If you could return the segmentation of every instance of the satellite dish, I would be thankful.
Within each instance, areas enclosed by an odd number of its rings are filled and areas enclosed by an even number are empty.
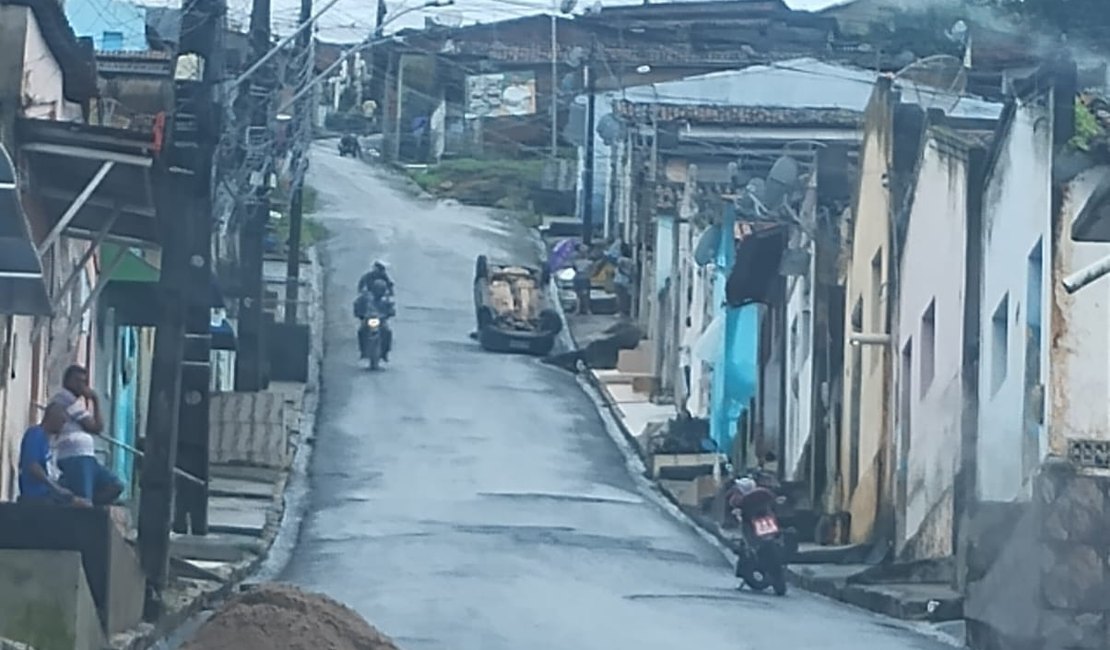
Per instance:
[[[926,109],[939,108],[947,112],[955,108],[966,88],[967,76],[963,61],[951,55],[936,55],[917,60],[905,66],[894,75],[894,79],[909,81],[916,93],[918,104]],[[956,96],[954,97],[941,97],[935,92],[922,91],[928,89]]]
[[[744,193],[736,202],[737,211],[743,216],[753,220],[766,218],[769,214],[778,210],[785,204],[786,200],[797,185],[800,177],[800,167],[797,161],[788,156],[780,156],[773,165],[766,179],[754,178],[748,181]],[[730,173],[734,169],[730,163]]]
[[[737,200],[736,205],[737,210],[741,216],[753,220],[762,218],[766,213],[766,208],[763,206],[761,198],[765,190],[765,183],[763,179],[757,178],[753,178],[746,184],[744,194]]]
[[[777,209],[786,199],[790,192],[797,183],[800,172],[798,164],[794,159],[788,156],[782,156],[776,160],[768,174],[763,192],[760,196],[761,202],[770,210]]]

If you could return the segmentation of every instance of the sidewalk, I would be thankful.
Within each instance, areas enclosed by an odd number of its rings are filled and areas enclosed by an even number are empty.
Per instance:
[[[152,647],[194,617],[224,598],[262,565],[279,530],[285,506],[284,493],[296,451],[313,434],[317,407],[319,367],[322,355],[322,275],[316,255],[310,254],[311,263],[302,266],[302,276],[311,281],[311,347],[308,383],[272,382],[268,390],[258,393],[213,393],[210,417],[209,535],[171,535],[171,572],[173,583],[166,593],[167,613],[157,624],[144,623],[109,640],[114,650],[143,650]]]
[[[866,549],[859,547],[835,547],[801,544],[794,563],[788,569],[791,582],[797,587],[868,610],[902,620],[930,624],[924,631],[961,647],[965,637],[962,619],[962,596],[945,584],[920,581],[912,576],[879,578],[873,565],[865,563]],[[643,368],[586,369],[584,378],[598,391],[630,445],[641,457],[649,475],[667,498],[695,525],[718,541],[721,546],[734,553],[739,549],[737,533],[723,528],[706,511],[705,505],[716,492],[718,484],[710,475],[691,480],[669,480],[659,476],[666,468],[713,465],[714,454],[659,454],[652,457],[649,446],[652,434],[663,429],[675,414],[674,406],[652,403],[649,397],[650,381],[644,378]],[[566,315],[567,325],[574,347],[581,349],[616,321],[615,317]]]

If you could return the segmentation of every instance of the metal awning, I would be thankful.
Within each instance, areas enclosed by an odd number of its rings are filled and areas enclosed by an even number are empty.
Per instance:
[[[43,274],[42,264],[21,204],[14,164],[5,147],[0,143],[0,314],[43,316],[53,313]]]
[[[131,245],[153,246],[159,243],[152,175],[158,144],[157,135],[83,124],[21,118],[17,122],[17,137],[29,170],[29,188],[49,216],[49,232],[38,248],[41,255],[62,236],[122,242]]]
[[[163,302],[157,281],[129,280],[112,279],[106,282],[101,295],[104,303],[112,306],[116,311],[116,323],[123,325],[156,327],[160,319]],[[209,298],[209,308],[214,309],[227,309],[214,275],[212,277]]]

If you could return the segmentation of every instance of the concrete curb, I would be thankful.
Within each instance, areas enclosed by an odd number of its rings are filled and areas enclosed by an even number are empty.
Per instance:
[[[110,645],[111,650],[145,650],[166,645],[166,640],[204,612],[211,609],[234,593],[239,586],[259,571],[269,558],[272,547],[281,530],[286,512],[286,490],[295,472],[300,469],[295,460],[290,469],[283,472],[273,487],[273,495],[267,511],[266,522],[259,537],[260,552],[249,559],[234,564],[226,580],[211,589],[204,590],[192,597],[185,606],[165,616],[154,624],[142,623],[137,632],[124,643]],[[305,385],[302,408],[302,429],[295,437],[295,457],[300,455],[303,448],[311,449],[310,439],[314,436],[322,363],[323,330],[319,325],[323,320],[323,266],[314,247],[308,249],[310,258],[316,270],[314,274],[314,292],[317,303],[313,323],[315,331],[311,345],[314,357],[310,359],[308,381]]]

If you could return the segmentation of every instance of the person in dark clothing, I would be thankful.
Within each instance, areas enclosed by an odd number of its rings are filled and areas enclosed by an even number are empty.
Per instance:
[[[391,298],[391,288],[384,279],[377,278],[368,283],[365,290],[360,292],[353,306],[354,316],[362,322],[374,314],[380,315],[383,321],[382,326],[383,341],[382,352],[382,360],[388,362],[392,344],[392,331],[388,324],[388,319],[395,315],[395,306]],[[358,341],[360,354],[363,348],[362,338],[366,330],[360,324]]]
[[[362,276],[359,281],[358,290],[360,294],[371,291],[371,287],[376,280],[384,281],[388,294],[392,296],[394,289],[394,284],[387,271],[385,264],[380,260],[374,262],[372,269]]]
[[[596,263],[591,254],[589,247],[580,243],[577,248],[576,255],[573,264],[575,274],[573,282],[574,290],[578,298],[578,314],[582,315],[591,314],[591,298],[592,276],[596,269]]]

